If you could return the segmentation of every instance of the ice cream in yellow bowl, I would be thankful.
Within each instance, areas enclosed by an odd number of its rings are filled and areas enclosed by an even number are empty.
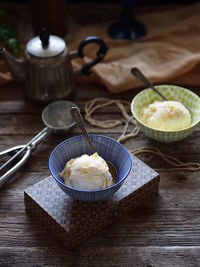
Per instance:
[[[143,90],[137,94],[134,98],[131,103],[131,110],[134,117],[135,118],[140,129],[145,135],[155,140],[162,142],[169,143],[181,140],[187,137],[194,131],[198,124],[200,120],[200,97],[190,90],[179,86],[171,85],[159,85],[155,87],[161,94],[165,96],[168,101],[162,101],[159,95],[155,93],[152,89],[148,88]]]
[[[180,130],[189,127],[191,124],[192,119],[189,111],[182,103],[175,101],[154,101],[154,102],[143,107],[141,110],[140,118],[143,123],[153,128],[160,130],[168,130],[166,131],[173,130]]]
[[[67,163],[61,174],[65,181],[65,184],[73,188],[83,190],[94,190],[107,188],[113,184],[113,180],[112,176],[109,171],[109,168],[105,160],[96,153],[94,153],[94,154],[90,156],[85,154],[69,161]]]

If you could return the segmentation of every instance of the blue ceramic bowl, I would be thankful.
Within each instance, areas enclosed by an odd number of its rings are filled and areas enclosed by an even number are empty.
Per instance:
[[[98,190],[87,191],[75,189],[70,187],[65,184],[63,178],[59,175],[63,169],[68,161],[73,158],[76,158],[84,154],[88,154],[89,155],[93,154],[85,138],[81,135],[70,138],[64,141],[57,146],[52,152],[49,159],[49,169],[51,174],[61,189],[67,194],[74,199],[84,201],[96,201],[103,200],[110,197],[113,194],[119,189],[125,180],[131,170],[132,166],[132,162],[131,155],[125,147],[115,140],[111,138],[101,135],[91,134],[90,136],[93,143],[98,153],[104,160],[112,162],[116,169],[117,170],[118,178],[117,182],[113,185],[107,188]]]

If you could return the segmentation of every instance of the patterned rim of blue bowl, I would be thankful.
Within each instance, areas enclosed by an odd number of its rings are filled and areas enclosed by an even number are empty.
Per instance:
[[[93,193],[101,191],[106,191],[112,188],[116,187],[121,183],[123,183],[125,179],[126,179],[130,172],[132,168],[132,160],[130,152],[121,144],[114,139],[103,135],[91,134],[88,135],[93,136],[97,136],[102,137],[106,139],[112,140],[115,143],[119,144],[126,152],[129,156],[130,160],[130,168],[129,168],[124,176],[125,177],[116,183],[108,187],[103,189],[93,190],[81,190],[73,188],[68,186],[64,183],[57,179],[52,173],[50,165],[50,161],[54,152],[58,147],[63,145],[65,142],[73,140],[81,136],[81,137],[85,138],[81,135],[75,136],[67,139],[62,142],[55,147],[51,153],[49,157],[48,165],[50,173],[52,176],[60,185],[65,187],[71,190],[76,192],[80,192]]]

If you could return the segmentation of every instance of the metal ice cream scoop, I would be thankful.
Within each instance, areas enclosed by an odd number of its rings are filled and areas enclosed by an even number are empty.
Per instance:
[[[75,123],[71,115],[70,110],[72,107],[76,107],[76,105],[69,101],[62,100],[51,103],[45,107],[42,113],[42,120],[46,127],[34,137],[26,144],[13,147],[4,151],[0,152],[0,159],[6,156],[11,156],[11,158],[2,165],[0,167],[0,188],[12,178],[11,176],[27,161],[32,151],[36,146],[39,143],[46,137],[46,135],[52,132],[66,132],[74,128],[76,124]],[[10,165],[16,160],[17,162],[14,166],[10,167]]]

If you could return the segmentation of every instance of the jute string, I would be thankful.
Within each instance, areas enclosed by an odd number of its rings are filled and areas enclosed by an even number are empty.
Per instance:
[[[85,106],[85,119],[93,126],[106,129],[113,128],[117,126],[125,124],[124,129],[121,135],[119,136],[118,141],[122,143],[128,139],[137,136],[139,133],[139,129],[133,116],[129,115],[130,111],[130,102],[125,100],[116,99],[112,99],[100,97],[94,99],[87,102]],[[169,155],[162,152],[156,147],[138,147],[140,148],[131,149],[130,151],[133,155],[146,154],[146,153],[154,155],[161,158],[170,165],[173,167],[169,168],[160,168],[155,170],[162,171],[200,171],[200,163],[196,162],[189,162],[185,163],[175,157]],[[122,118],[111,120],[99,120],[95,119],[93,115],[97,110],[108,107],[115,105],[120,111],[122,115]],[[129,132],[128,131],[129,125],[132,125],[133,129]],[[129,110],[129,112],[126,111]]]

